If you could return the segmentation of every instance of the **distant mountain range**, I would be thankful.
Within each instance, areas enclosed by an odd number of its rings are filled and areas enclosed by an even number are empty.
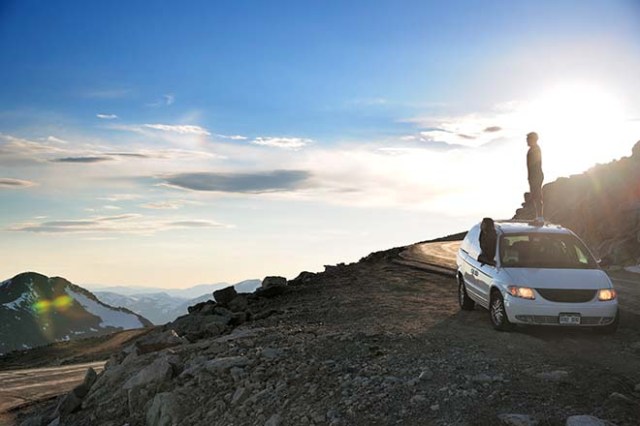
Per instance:
[[[117,308],[104,303],[89,291],[62,278],[56,277],[50,278],[34,272],[26,272],[0,283],[0,353],[43,345],[56,341],[61,341],[109,333],[116,331],[153,326],[149,320],[125,308]]]
[[[166,289],[135,287],[108,287],[94,292],[99,299],[109,305],[123,307],[140,314],[158,326],[174,320],[178,317],[188,313],[187,308],[200,302],[213,299],[213,291],[229,286],[228,283],[200,285],[186,289]],[[234,284],[237,292],[252,292],[262,284],[260,280],[254,279],[244,281]]]
[[[211,294],[215,291],[233,285],[225,282],[210,284],[201,284],[187,288],[169,288],[155,287],[133,286],[104,286],[87,284],[83,287],[90,288],[94,293],[101,292],[107,292],[116,293],[122,295],[137,295],[146,294],[165,293],[170,296],[186,299],[192,299],[197,298],[205,294]],[[252,279],[233,284],[239,292],[243,286],[249,288],[253,291],[253,286],[260,280]],[[245,292],[250,290],[241,290]]]

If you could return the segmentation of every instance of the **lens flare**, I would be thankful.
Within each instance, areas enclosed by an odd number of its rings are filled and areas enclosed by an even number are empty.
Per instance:
[[[36,313],[40,315],[46,314],[53,311],[58,311],[63,312],[69,309],[74,301],[70,296],[65,295],[52,299],[54,300],[41,299],[35,302],[32,306],[32,310]]]

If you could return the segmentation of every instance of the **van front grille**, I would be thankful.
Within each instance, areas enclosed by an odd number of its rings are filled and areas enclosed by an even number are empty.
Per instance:
[[[550,289],[536,289],[537,292],[545,299],[549,301],[563,303],[583,303],[591,301],[594,299],[597,290],[580,290]]]

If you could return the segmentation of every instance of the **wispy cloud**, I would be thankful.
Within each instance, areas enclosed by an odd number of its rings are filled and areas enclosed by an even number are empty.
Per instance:
[[[193,125],[180,125],[158,124],[144,124],[143,127],[155,130],[180,134],[205,135],[210,135],[209,131],[201,126]]]
[[[147,106],[157,108],[157,107],[168,106],[172,105],[175,101],[175,96],[172,94],[163,94],[161,98],[153,102],[148,103]]]
[[[114,158],[107,156],[86,156],[84,157],[67,157],[54,159],[50,160],[51,162],[60,163],[95,163],[107,161],[112,161]]]
[[[116,119],[119,117],[115,114],[96,114],[96,117],[100,119],[111,120]]]
[[[492,133],[501,131],[502,129],[501,127],[497,126],[489,126],[484,129],[484,132],[488,133]]]
[[[163,201],[159,202],[154,202],[146,203],[139,206],[147,209],[162,210],[174,210],[179,209],[184,206],[184,202],[176,201]]]
[[[36,183],[31,181],[18,179],[8,178],[0,178],[0,189],[4,189],[21,188],[31,187],[36,185]]]
[[[160,231],[175,229],[202,228],[227,228],[232,227],[215,221],[194,219],[182,219],[160,220],[156,218],[150,218],[135,214],[124,214],[115,216],[96,216],[84,219],[77,219],[23,223],[15,224],[6,229],[10,231],[37,233],[91,233],[95,234],[112,233],[122,233],[150,235]]]
[[[165,185],[197,191],[207,191],[237,193],[250,193],[254,194],[265,193],[290,191],[302,188],[306,186],[312,173],[301,170],[276,170],[265,172],[243,173],[182,173],[164,177]]]
[[[307,145],[312,142],[312,140],[303,138],[287,137],[259,137],[254,139],[251,143],[257,145],[279,148],[283,149],[296,150],[301,148]]]
[[[245,136],[239,135],[228,135],[220,134],[216,134],[214,135],[220,138],[232,140],[245,140],[249,139]]]

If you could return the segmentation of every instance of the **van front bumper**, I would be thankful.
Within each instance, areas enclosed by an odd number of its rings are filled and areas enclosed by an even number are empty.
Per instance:
[[[552,302],[538,298],[531,300],[514,297],[508,293],[504,298],[506,312],[508,318],[511,323],[519,324],[567,326],[566,324],[560,324],[560,318],[561,314],[571,314],[580,316],[580,324],[570,324],[570,326],[604,326],[613,323],[616,317],[618,310],[618,305],[617,300],[607,301],[594,301],[583,303],[562,303]]]

